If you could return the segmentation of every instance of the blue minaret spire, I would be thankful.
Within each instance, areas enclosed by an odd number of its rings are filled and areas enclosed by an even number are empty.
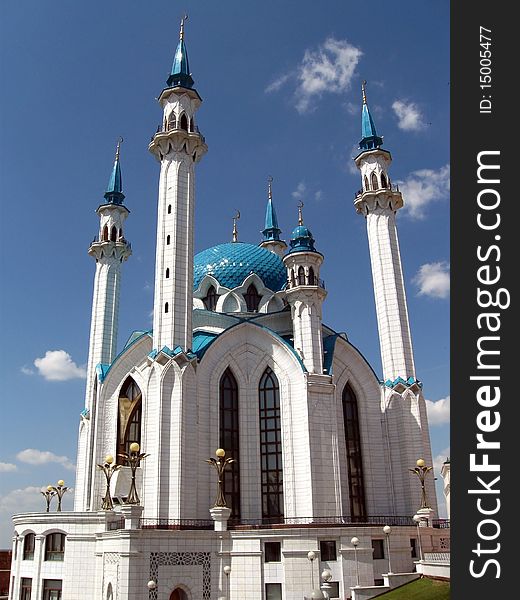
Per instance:
[[[180,28],[179,41],[175,54],[170,75],[167,80],[167,85],[170,87],[182,87],[190,89],[193,87],[194,81],[191,75],[189,67],[188,55],[184,41],[184,24],[188,17],[186,14],[181,20]]]
[[[366,96],[366,81],[363,81],[362,86],[363,105],[362,106],[362,138],[358,145],[361,150],[372,150],[380,147],[383,143],[383,137],[378,136],[375,125],[368,106]]]
[[[276,213],[272,199],[272,177],[269,177],[268,182],[268,201],[266,209],[265,224],[265,228],[261,231],[264,237],[264,241],[274,240],[279,241],[281,230],[278,226],[278,222]]]
[[[108,203],[120,205],[123,203],[125,196],[122,192],[122,179],[120,163],[120,146],[124,138],[120,138],[117,144],[115,159],[113,167],[108,184],[107,189],[104,196]]]

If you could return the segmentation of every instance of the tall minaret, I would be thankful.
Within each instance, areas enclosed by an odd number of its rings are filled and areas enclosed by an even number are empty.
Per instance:
[[[356,211],[366,217],[383,370],[382,401],[385,442],[387,447],[389,482],[389,492],[394,514],[412,514],[420,507],[420,490],[416,481],[409,476],[409,469],[415,467],[417,459],[423,458],[428,465],[432,465],[432,460],[425,402],[422,391],[422,385],[416,378],[404,283],[396,225],[396,213],[403,205],[402,196],[398,189],[391,185],[388,170],[392,160],[390,152],[381,148],[383,140],[377,133],[366,99],[365,83],[363,81],[362,138],[359,144],[360,153],[354,160],[361,173],[363,187],[354,200]],[[429,504],[435,513],[437,507],[433,482],[431,477],[425,482]]]
[[[266,209],[265,222],[265,226],[262,231],[263,239],[259,245],[264,248],[265,248],[281,257],[282,257],[285,252],[287,245],[280,237],[281,230],[278,225],[277,217],[272,198],[272,177],[268,177],[268,201]]]
[[[124,223],[129,213],[123,202],[125,197],[122,191],[122,180],[120,162],[120,141],[117,145],[115,160],[107,189],[104,195],[105,202],[96,209],[100,219],[98,237],[93,240],[87,253],[96,260],[87,373],[85,408],[83,412],[82,428],[79,439],[78,458],[75,500],[77,510],[85,510],[89,508],[87,481],[90,476],[91,470],[89,463],[92,459],[92,438],[96,413],[96,366],[101,363],[109,365],[116,356],[121,278],[121,265],[131,254],[131,247],[124,236]]]
[[[194,116],[202,101],[198,93],[193,87],[194,82],[191,76],[184,39],[184,26],[186,17],[181,20],[180,37],[166,89],[162,91],[158,99],[163,109],[163,119],[158,131],[152,139],[149,149],[161,163],[159,186],[153,330],[153,347],[159,351],[165,346],[172,350],[178,346],[185,350],[191,348],[192,338],[193,282],[193,266],[194,244],[193,235],[195,191],[194,166],[208,150],[205,141],[194,122]]]
[[[366,99],[365,81],[362,88],[363,94],[362,123],[362,138],[359,144],[361,152],[354,160],[361,173],[362,181],[362,189],[356,197],[354,202],[357,212],[364,215],[366,219],[370,253],[384,379],[393,381],[399,376],[405,380],[415,377],[415,370],[405,291],[396,225],[396,213],[403,205],[403,199],[399,190],[391,186],[388,170],[392,160],[390,152],[381,148],[383,140],[377,133]]]
[[[319,270],[323,260],[323,255],[315,249],[312,233],[303,223],[302,208],[304,203],[300,203],[298,225],[292,232],[290,242],[291,249],[288,254],[284,256],[283,261],[287,269],[288,281],[286,292],[287,301],[290,305],[293,324],[294,347],[299,353],[308,372],[323,375],[322,305],[327,293],[319,276]]]

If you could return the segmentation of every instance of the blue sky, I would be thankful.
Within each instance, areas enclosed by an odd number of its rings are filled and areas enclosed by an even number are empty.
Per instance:
[[[124,235],[132,242],[133,254],[124,266],[120,321],[119,348],[134,329],[150,329],[153,291],[158,164],[146,148],[162,116],[156,98],[165,85],[177,43],[180,16],[187,10],[186,41],[195,86],[204,100],[197,119],[210,149],[197,169],[196,251],[231,240],[232,216],[240,209],[239,240],[259,243],[265,210],[268,175],[273,177],[273,198],[285,240],[297,222],[297,202],[304,201],[304,217],[326,259],[321,271],[329,292],[324,307],[324,321],[338,331],[344,331],[380,374],[380,357],[365,222],[353,209],[353,198],[361,183],[352,161],[360,137],[361,81],[366,78],[368,102],[385,147],[393,153],[392,180],[399,183],[407,206],[397,217],[417,370],[428,400],[434,456],[445,458],[449,443],[449,1],[360,2],[336,0],[318,4],[309,0],[246,2],[237,0],[176,2],[157,0],[144,3],[118,0],[77,3],[60,0],[21,0],[3,5],[1,25],[0,176],[2,381],[0,438],[0,547],[10,547],[10,512],[44,508],[40,487],[62,478],[73,487],[79,413],[84,405],[84,368],[87,357],[94,263],[86,251],[99,226],[95,210],[104,196],[119,135],[124,137],[121,156],[125,202],[131,212]]]

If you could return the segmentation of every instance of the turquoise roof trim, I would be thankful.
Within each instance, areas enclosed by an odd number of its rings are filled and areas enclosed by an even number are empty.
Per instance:
[[[200,361],[211,344],[218,336],[219,334],[213,332],[197,331],[193,333],[192,351],[197,357],[199,361]]]
[[[256,274],[267,288],[275,292],[283,289],[287,280],[287,271],[280,257],[266,249],[255,245],[239,242],[216,245],[199,253],[194,257],[194,290],[198,289],[203,278],[207,275],[212,275],[222,286],[232,289],[241,286],[246,278],[252,273]]]
[[[96,374],[100,383],[102,383],[106,377],[107,374],[110,369],[111,365],[107,364],[100,363],[96,365]]]
[[[403,386],[407,388],[416,385],[422,388],[423,386],[422,382],[413,377],[410,377],[406,380],[400,376],[399,376],[393,380],[387,379],[384,383],[385,386],[392,389],[399,385]]]
[[[100,363],[96,367],[96,373],[98,377],[99,382],[102,383],[105,379],[108,373],[113,366],[118,360],[126,351],[130,347],[145,336],[147,335],[151,337],[151,330],[144,332],[136,331],[132,333],[130,337],[121,351],[114,359],[110,365]],[[140,334],[135,336],[134,334]]]

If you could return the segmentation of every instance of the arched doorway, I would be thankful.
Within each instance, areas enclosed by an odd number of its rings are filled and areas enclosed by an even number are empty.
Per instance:
[[[170,596],[169,600],[188,600],[188,597],[185,591],[180,588],[176,588],[172,593]]]

